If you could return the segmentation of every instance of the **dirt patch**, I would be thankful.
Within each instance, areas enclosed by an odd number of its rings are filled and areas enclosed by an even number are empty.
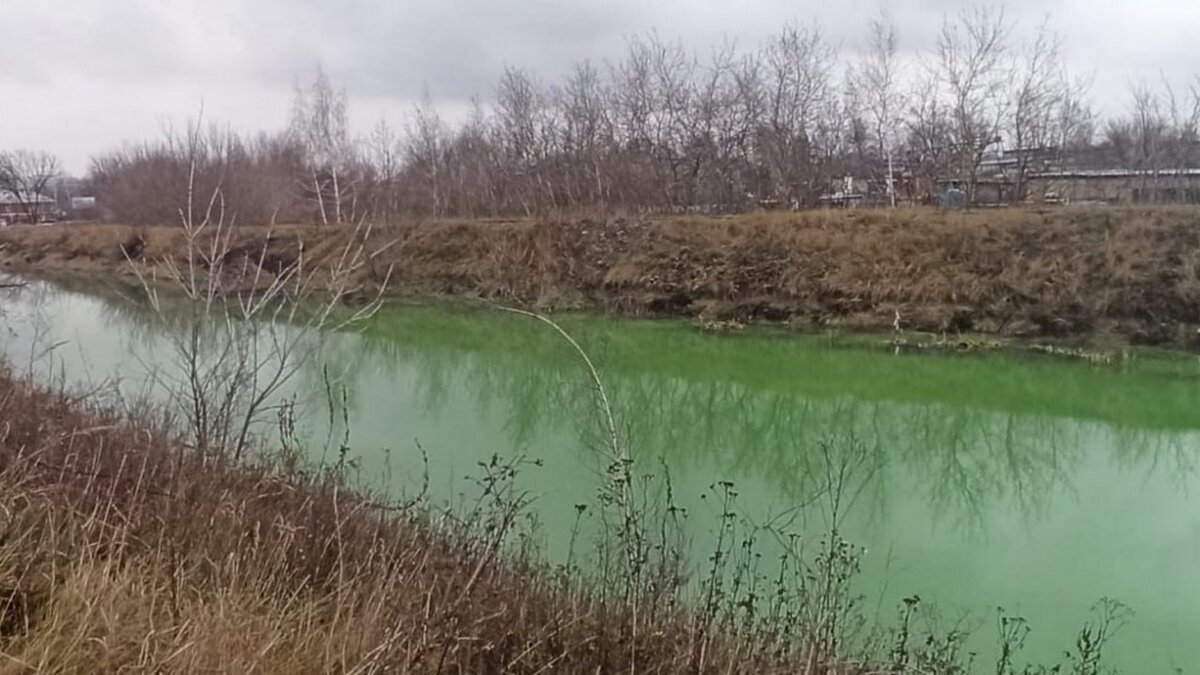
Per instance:
[[[939,332],[980,332],[1027,337],[1074,336],[1103,332],[1141,343],[1187,345],[1194,342],[1200,311],[1200,210],[1161,207],[986,211],[970,213],[923,210],[788,213],[722,217],[551,219],[515,221],[436,221],[373,230],[366,246],[369,256],[357,280],[368,291],[390,277],[388,292],[395,295],[466,295],[547,308],[588,306],[616,313],[653,316],[702,316],[719,320],[772,321],[890,330],[898,320],[903,328]],[[183,254],[185,243],[179,228],[108,225],[62,225],[0,229],[0,263],[10,268],[121,273],[129,256],[150,264]],[[343,229],[305,227],[245,228],[235,237],[234,250],[275,269],[303,254],[310,265],[330,262],[343,251],[353,233]]]

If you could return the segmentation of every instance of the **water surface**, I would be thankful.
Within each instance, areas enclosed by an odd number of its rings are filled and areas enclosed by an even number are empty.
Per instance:
[[[1200,366],[1194,357],[1142,358],[1101,366],[1046,357],[997,353],[977,355],[894,354],[886,350],[832,346],[828,338],[755,331],[733,336],[707,335],[682,322],[634,321],[575,315],[560,318],[598,364],[625,436],[643,472],[667,465],[698,547],[706,545],[715,521],[702,495],[718,480],[732,481],[740,495],[740,512],[760,522],[791,513],[791,527],[814,533],[830,527],[831,511],[819,504],[794,512],[811,498],[834,453],[854,451],[854,500],[837,525],[844,536],[867,549],[858,589],[888,617],[903,597],[917,593],[947,616],[970,615],[981,637],[973,646],[987,655],[997,605],[1030,620],[1026,656],[1049,660],[1069,648],[1092,603],[1107,595],[1132,607],[1137,615],[1112,644],[1110,662],[1128,672],[1166,672],[1200,663],[1200,647],[1192,637],[1200,623],[1200,501],[1195,494],[1200,422]],[[537,496],[536,509],[552,552],[561,548],[580,502],[593,501],[603,463],[586,375],[572,350],[543,324],[520,316],[461,308],[388,306],[358,332],[330,335],[320,358],[307,363],[294,382],[296,393],[315,401],[330,377],[345,394],[354,456],[364,478],[409,492],[419,486],[422,457],[427,457],[432,492],[443,499],[463,493],[477,463],[495,454],[541,460],[521,480]],[[6,304],[6,351],[19,364],[50,350],[55,368],[73,381],[112,381],[132,393],[171,356],[160,330],[139,305],[115,291],[37,283]],[[304,415],[305,429],[320,437],[325,412],[315,403]]]

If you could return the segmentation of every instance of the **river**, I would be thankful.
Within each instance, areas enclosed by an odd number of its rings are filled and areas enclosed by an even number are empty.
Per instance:
[[[808,501],[832,454],[851,453],[854,480],[836,524],[841,534],[865,550],[856,590],[888,621],[903,597],[918,595],[945,617],[967,616],[986,672],[997,607],[1026,618],[1032,628],[1023,657],[1050,660],[1070,647],[1091,606],[1102,597],[1116,598],[1137,613],[1110,644],[1107,662],[1127,672],[1167,672],[1200,664],[1200,647],[1191,632],[1200,628],[1200,511],[1196,470],[1200,449],[1200,363],[1194,356],[1142,354],[1110,365],[1008,352],[971,354],[901,353],[818,335],[799,336],[763,329],[728,335],[705,334],[686,322],[623,320],[570,314],[559,319],[596,362],[639,472],[667,466],[701,559],[716,522],[707,494],[717,481],[731,481],[739,494],[739,513],[759,523],[789,517],[789,526],[811,533],[830,527],[831,509]],[[319,358],[307,363],[289,386],[312,401],[331,379],[346,407],[354,466],[365,481],[409,494],[421,487],[424,461],[437,499],[463,499],[478,463],[495,454],[533,459],[518,480],[531,492],[551,556],[560,552],[575,519],[574,504],[593,500],[602,475],[601,442],[586,373],[571,348],[543,323],[507,313],[445,306],[387,306],[360,329],[328,335]],[[128,395],[144,389],[146,377],[171,353],[141,305],[102,285],[36,282],[4,302],[5,351],[16,364],[30,364],[76,384],[114,382]],[[313,403],[301,420],[313,438],[328,432],[322,407]]]

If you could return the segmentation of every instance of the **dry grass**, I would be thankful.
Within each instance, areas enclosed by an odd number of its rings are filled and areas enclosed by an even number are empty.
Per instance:
[[[1022,336],[1117,335],[1136,342],[1190,344],[1200,320],[1200,211],[1189,207],[1023,209],[953,212],[919,209],[752,214],[739,216],[646,218],[578,215],[534,220],[416,222],[371,232],[371,256],[358,281],[366,295],[392,271],[389,293],[474,295],[545,307],[592,306],[619,313],[792,321],[797,324],[890,328],[898,311],[906,328],[930,331],[972,331]],[[12,267],[110,272],[124,267],[123,246],[149,262],[180,253],[179,228],[98,225],[0,229],[0,259]],[[294,260],[301,252],[318,265],[344,250],[348,230],[280,226],[271,231],[270,249],[273,260]],[[267,230],[249,227],[241,232],[232,252],[260,250]]]
[[[0,375],[0,658],[2,673],[178,672],[279,673],[332,672],[794,672],[799,666],[793,651],[698,625],[694,616],[665,602],[641,601],[637,633],[630,632],[630,606],[517,556],[491,534],[508,506],[486,512],[479,528],[418,507],[384,508],[351,491],[337,475],[302,470],[290,453],[236,466],[182,448],[157,424],[109,413],[84,399],[36,388],[4,371]]]

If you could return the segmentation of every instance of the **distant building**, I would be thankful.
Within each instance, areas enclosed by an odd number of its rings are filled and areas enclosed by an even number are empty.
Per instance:
[[[1127,169],[1096,169],[1051,171],[1031,175],[1029,182],[1029,200],[1036,203],[1104,203],[1108,204],[1175,203],[1200,204],[1200,169],[1131,170]]]
[[[845,176],[831,181],[830,190],[818,197],[819,204],[828,207],[850,208],[864,205],[867,201],[870,187],[868,179],[851,176]]]
[[[1021,202],[1043,204],[1083,203],[1110,204],[1169,203],[1200,204],[1200,168],[1134,169],[1111,164],[1112,159],[1088,149],[1061,153],[1056,148],[1040,147],[1031,149],[989,150],[982,158],[970,183],[965,175],[953,175],[937,180],[932,202],[942,206],[1003,205]]]
[[[1016,191],[1014,181],[1003,175],[992,174],[979,176],[974,183],[974,199],[972,203],[976,205],[1000,205],[1013,202]],[[959,207],[966,206],[969,189],[968,181],[964,179],[946,179],[937,181],[937,189],[933,196],[933,203],[942,207]]]
[[[69,202],[65,210],[66,217],[72,220],[96,220],[100,218],[100,211],[97,199],[93,196],[74,196],[69,198]]]
[[[56,201],[49,197],[41,194],[33,195],[23,194],[19,196],[8,192],[0,192],[0,225],[6,225],[20,223],[29,223],[34,221],[47,222],[55,219],[58,212]]]

